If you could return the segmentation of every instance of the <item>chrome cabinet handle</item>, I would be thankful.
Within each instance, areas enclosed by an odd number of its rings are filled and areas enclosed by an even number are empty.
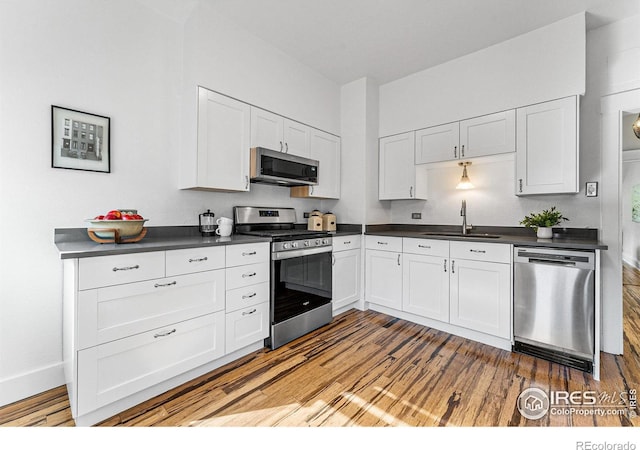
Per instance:
[[[116,272],[119,271],[124,271],[136,269],[138,269],[141,267],[138,265],[134,265],[136,266],[120,267],[113,267],[112,271]]]
[[[280,151],[283,152],[283,141],[280,141]]]
[[[256,309],[255,308],[250,311],[246,312],[242,312],[242,314],[243,316],[248,315],[250,315],[256,312],[258,310]]]
[[[455,262],[453,259],[451,262],[451,273],[455,273]]]
[[[245,176],[245,189],[249,189],[249,176]]]
[[[523,191],[523,179],[521,179],[523,178],[519,179],[519,192],[522,193]]]
[[[398,254],[397,261],[397,265],[400,266],[400,264],[401,254]]]
[[[429,249],[432,247],[430,246],[418,244],[419,249],[420,248]]]
[[[187,261],[190,263],[194,262],[198,262],[207,261],[208,259],[208,257],[204,257],[202,258],[191,258]]]
[[[335,266],[336,258],[335,260],[335,255],[332,254],[332,266]]]
[[[156,288],[163,287],[167,287],[175,285],[177,285],[177,281],[173,281],[173,282],[161,284],[159,283],[154,284],[155,289]]]
[[[377,244],[382,245],[388,245],[388,242],[384,242],[378,241]]]
[[[252,272],[254,273],[244,274],[242,274],[242,278],[251,277],[255,276],[256,274],[256,272]]]
[[[351,241],[344,241],[344,245],[346,245],[351,244]]]
[[[258,253],[255,251],[251,251],[253,252],[244,252],[243,251],[242,256],[250,256],[255,255]]]
[[[162,333],[158,333],[154,335],[154,338],[164,337],[172,334],[176,332],[177,331],[175,328],[167,332]]]
[[[288,143],[285,143],[285,153],[288,153],[289,149],[288,147]]]
[[[310,195],[313,195],[314,190],[314,186],[310,186]]]
[[[244,295],[243,294],[242,299],[247,299],[255,297],[257,294],[255,291],[254,293],[246,295]]]
[[[457,146],[454,146],[454,158],[457,158]]]
[[[461,157],[464,157],[465,155],[465,147],[463,144],[461,147]]]
[[[447,270],[447,259],[444,259],[444,271],[446,274]]]
[[[410,198],[414,197],[413,196],[413,186],[411,186],[410,189]]]
[[[469,251],[473,253],[483,253],[483,254],[487,252],[484,250],[480,250],[470,249]]]

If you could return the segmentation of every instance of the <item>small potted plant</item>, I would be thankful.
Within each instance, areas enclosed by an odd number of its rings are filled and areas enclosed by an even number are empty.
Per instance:
[[[554,206],[549,209],[543,211],[539,213],[532,213],[526,216],[520,223],[526,227],[533,228],[536,232],[538,238],[548,239],[552,238],[552,227],[557,225],[564,221],[569,221],[569,219],[563,216],[561,212],[557,210],[555,206]]]

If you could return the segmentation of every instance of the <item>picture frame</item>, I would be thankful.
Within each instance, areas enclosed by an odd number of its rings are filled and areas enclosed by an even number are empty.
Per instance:
[[[51,105],[52,158],[51,162],[52,168],[59,168],[110,173],[111,169],[110,161],[111,157],[110,142],[110,118],[105,116],[80,111],[59,106]]]
[[[586,182],[585,193],[586,197],[597,197],[598,195],[598,182]]]

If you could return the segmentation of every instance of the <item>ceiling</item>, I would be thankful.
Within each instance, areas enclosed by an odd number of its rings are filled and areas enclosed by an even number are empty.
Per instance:
[[[631,16],[640,14],[640,0],[180,0],[137,0],[142,3],[182,23],[199,3],[205,4],[221,15],[241,26],[251,33],[337,83],[342,84],[367,76],[382,84],[462,56],[544,26],[583,11],[587,11],[587,28],[592,29]]]

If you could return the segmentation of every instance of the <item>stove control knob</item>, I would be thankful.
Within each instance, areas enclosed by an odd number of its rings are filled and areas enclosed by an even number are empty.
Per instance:
[[[299,245],[298,242],[292,242],[291,245],[292,248],[298,248]]]
[[[283,249],[288,249],[290,247],[289,243],[283,243]]]
[[[315,243],[317,246],[321,245],[321,241],[320,239],[316,239]]]
[[[329,242],[328,239],[323,239],[322,243],[325,245],[328,245]]]
[[[310,245],[310,241],[306,240],[304,242],[304,246],[307,247],[311,246]]]

